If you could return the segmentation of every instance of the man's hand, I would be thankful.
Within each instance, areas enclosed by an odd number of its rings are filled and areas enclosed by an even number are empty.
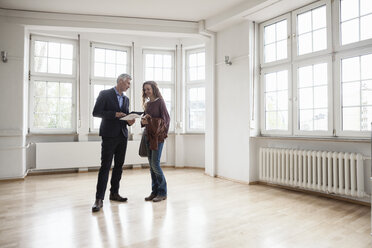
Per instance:
[[[130,126],[134,124],[135,123],[135,119],[131,120],[127,120],[128,125]]]
[[[122,112],[116,112],[115,117],[117,118],[121,118],[126,116],[126,114]]]

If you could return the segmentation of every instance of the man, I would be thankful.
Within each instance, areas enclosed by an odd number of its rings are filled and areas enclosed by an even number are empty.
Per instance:
[[[136,121],[134,120],[123,121],[119,119],[129,114],[129,99],[124,94],[130,86],[131,76],[127,74],[121,74],[117,79],[117,85],[110,89],[101,91],[98,97],[93,110],[93,116],[96,117],[102,118],[99,134],[102,138],[101,149],[101,167],[99,171],[96,192],[96,201],[92,207],[92,211],[95,212],[99,211],[103,206],[103,202],[110,170],[113,158],[114,156],[114,166],[111,177],[110,200],[122,202],[126,202],[127,198],[121,197],[119,194],[119,187],[127,146],[128,134],[127,125],[131,126]]]

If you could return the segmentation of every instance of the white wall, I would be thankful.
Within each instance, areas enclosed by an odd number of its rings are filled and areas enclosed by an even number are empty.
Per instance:
[[[62,142],[100,140],[98,136],[89,133],[89,119],[91,115],[91,107],[89,103],[90,48],[88,43],[91,41],[131,46],[134,41],[134,67],[131,97],[131,105],[133,110],[141,110],[141,88],[143,80],[142,59],[142,48],[154,48],[175,49],[175,45],[193,46],[203,44],[203,39],[199,39],[197,24],[177,22],[140,20],[134,24],[132,19],[109,18],[93,18],[56,14],[37,14],[29,12],[8,11],[0,10],[0,32],[7,35],[0,35],[0,51],[8,51],[9,57],[8,63],[0,63],[0,114],[1,118],[0,127],[0,178],[23,177],[27,169],[35,167],[35,147],[32,143],[41,142]],[[77,134],[63,135],[27,135],[28,111],[28,49],[28,33],[46,35],[53,35],[76,39],[79,33],[81,41],[80,50],[81,70],[80,77],[80,114],[81,118],[78,124]],[[192,145],[193,155],[185,154],[184,166],[193,166],[204,167],[204,141],[203,136],[170,134],[167,143],[167,165],[175,165],[175,136],[181,136],[186,140],[185,145]],[[139,139],[140,127],[138,122],[133,129],[135,139]],[[104,24],[95,25],[101,19]],[[32,144],[26,149],[26,142]],[[189,150],[186,146],[183,150],[187,153]],[[138,30],[133,30],[135,26]],[[194,147],[199,147],[195,151]]]
[[[216,73],[217,81],[216,85],[217,89],[216,99],[217,125],[217,175],[245,182],[249,182],[249,89],[249,61],[248,57],[249,49],[249,23],[246,21],[237,25],[217,33],[217,50],[216,54],[217,60]],[[230,56],[233,65],[229,66],[224,64],[224,56]]]
[[[0,174],[2,178],[23,177],[25,169],[25,158],[24,154],[25,150],[24,143],[23,127],[24,123],[23,113],[24,95],[23,89],[24,81],[24,56],[23,52],[25,44],[24,33],[24,28],[20,25],[10,23],[4,18],[0,18],[0,33],[2,34],[0,40],[0,51],[8,51],[8,63],[0,62],[0,120]]]
[[[175,163],[176,167],[194,167],[205,168],[205,138],[204,134],[188,134],[186,135],[182,134],[177,137],[175,141],[176,142],[176,146]]]

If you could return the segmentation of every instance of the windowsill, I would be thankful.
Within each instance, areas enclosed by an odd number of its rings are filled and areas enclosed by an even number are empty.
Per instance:
[[[90,132],[89,131],[88,136],[99,136],[99,133],[97,132]]]
[[[334,142],[344,142],[363,143],[371,143],[371,142],[370,138],[366,138],[360,137],[361,138],[349,137],[321,137],[295,136],[252,136],[251,138],[257,139],[261,139],[288,140],[307,141],[315,141]]]
[[[78,134],[74,132],[75,133],[29,133],[26,135],[27,137],[36,136],[76,136],[80,135]]]
[[[180,133],[180,135],[205,135],[205,132],[186,132],[184,133]]]

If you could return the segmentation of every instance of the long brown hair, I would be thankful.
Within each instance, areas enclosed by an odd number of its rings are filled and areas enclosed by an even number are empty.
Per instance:
[[[158,87],[156,82],[154,81],[147,81],[143,83],[142,92],[143,108],[146,109],[146,104],[148,99],[149,100],[145,93],[144,87],[146,86],[144,85],[150,85],[152,89],[153,94],[156,100],[156,98],[158,98],[163,99],[163,98]]]

